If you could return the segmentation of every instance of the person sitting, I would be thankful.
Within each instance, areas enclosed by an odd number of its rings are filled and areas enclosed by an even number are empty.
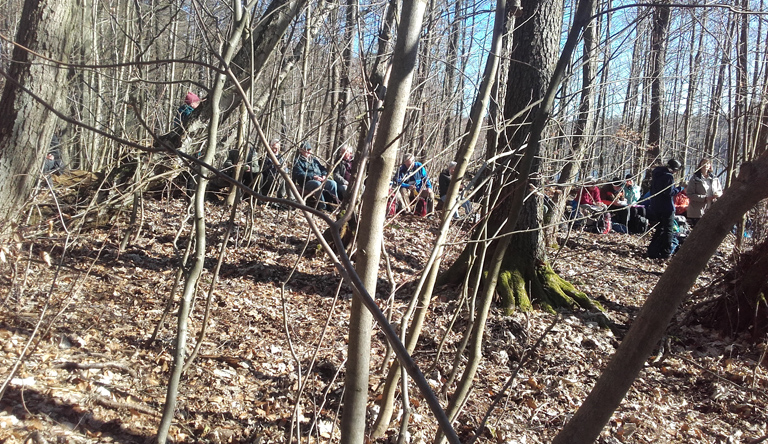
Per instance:
[[[61,152],[61,145],[59,137],[54,133],[51,138],[49,151],[44,160],[43,171],[44,176],[52,174],[57,175],[61,174],[63,168],[63,164]]]
[[[445,169],[440,173],[438,182],[440,198],[440,200],[444,205],[450,183],[457,163],[455,161],[451,161]],[[464,210],[466,215],[470,215],[472,212],[472,207],[471,202],[468,200],[461,204],[461,206]],[[453,212],[453,219],[460,219],[457,210]],[[461,193],[462,187],[460,189],[459,199],[463,199],[462,191]]]
[[[675,159],[670,159],[666,165],[653,168],[651,182],[649,216],[658,224],[647,250],[647,257],[665,259],[670,257],[674,252],[675,248],[674,218],[675,210],[673,199],[673,191],[675,182],[673,173],[681,169],[682,164]]]
[[[185,97],[183,105],[178,108],[176,117],[174,119],[174,124],[175,128],[179,129],[183,129],[186,124],[189,117],[194,110],[198,107],[201,102],[201,100],[199,96],[192,92],[188,92]]]
[[[585,183],[578,195],[578,199],[577,199],[579,206],[584,205],[596,207],[604,207],[600,198],[600,191],[596,184],[596,179],[593,177],[588,177],[585,181]]]
[[[590,227],[596,222],[603,222],[605,219],[603,214],[607,208],[605,204],[600,200],[600,188],[596,185],[597,181],[596,178],[590,176],[585,179],[584,185],[578,193],[575,200],[578,210],[574,213],[574,217],[583,217],[587,220],[582,224],[586,227]],[[597,232],[603,232],[603,229],[598,229]]]
[[[626,201],[628,206],[632,206],[637,204],[640,199],[641,191],[640,186],[634,184],[633,178],[633,174],[627,174],[624,182],[622,187]]]
[[[686,187],[683,181],[679,186],[673,188],[673,200],[675,207],[675,216],[683,216],[684,219],[687,214],[687,209],[688,209],[690,200],[686,192]]]
[[[340,157],[334,170],[333,179],[336,180],[339,199],[343,200],[347,197],[347,192],[352,180],[354,149],[349,145],[345,144],[341,146],[339,155]]]
[[[702,158],[695,173],[688,182],[685,190],[689,200],[687,212],[688,223],[692,228],[697,223],[714,201],[718,199],[722,194],[722,187],[717,177],[712,174],[712,163],[710,159],[706,158]]]
[[[259,193],[266,196],[270,194],[275,189],[277,197],[283,199],[287,197],[286,186],[284,181],[278,170],[285,168],[285,161],[282,155],[280,154],[281,144],[279,139],[275,138],[270,141],[270,148],[279,163],[275,165],[269,156],[266,156],[263,163],[261,182]]]
[[[413,209],[419,215],[424,216],[430,212],[427,208],[429,204],[434,198],[434,192],[425,167],[419,162],[415,162],[415,157],[412,153],[408,153],[403,156],[402,163],[398,170],[394,182],[399,191],[396,196],[401,207],[411,212],[414,202],[417,207]]]
[[[241,177],[241,182],[247,186],[252,187],[259,172],[259,164],[256,155],[255,149],[252,145],[248,151],[245,162],[242,166],[243,171]],[[234,179],[236,179],[236,170],[239,160],[240,152],[236,148],[228,151],[228,156],[223,165],[222,172]]]
[[[612,215],[612,221],[626,226],[629,218],[629,209],[625,198],[622,181],[618,178],[614,178],[611,182],[603,185],[600,189],[600,199],[608,208]]]
[[[322,189],[316,197],[317,201],[317,208],[322,210],[328,209],[328,204],[338,205],[339,201],[337,191],[337,183],[328,177],[328,171],[317,159],[312,156],[312,148],[310,142],[304,142],[299,149],[299,156],[295,159],[292,171],[292,178],[301,191],[303,195],[309,195],[322,187]]]

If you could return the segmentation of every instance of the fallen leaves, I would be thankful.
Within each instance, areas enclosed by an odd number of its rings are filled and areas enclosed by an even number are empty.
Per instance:
[[[307,228],[296,220],[296,214],[257,208],[253,238],[238,238],[228,250],[216,292],[212,318],[198,358],[184,376],[173,438],[178,442],[282,442],[294,411],[298,389],[302,386],[300,428],[326,440],[339,440],[338,417],[344,383],[350,288],[342,287],[340,300],[333,305],[339,276],[323,255],[299,258]],[[123,443],[143,442],[155,433],[172,361],[175,319],[169,318],[152,347],[143,348],[168,300],[179,257],[169,230],[185,209],[179,201],[166,202],[164,208],[149,200],[147,215],[160,217],[125,255],[107,248],[95,265],[92,257],[72,257],[72,267],[84,270],[93,265],[93,273],[85,277],[64,270],[59,282],[84,282],[83,296],[74,300],[17,376],[9,393],[0,402],[0,440],[19,441],[33,430],[71,442],[106,441],[119,432]],[[615,335],[581,313],[567,313],[535,352],[528,349],[553,319],[548,313],[492,313],[476,385],[460,417],[464,424],[476,424],[510,377],[524,351],[532,352],[500,404],[492,413],[486,438],[495,442],[544,443],[553,436],[588,393],[663,268],[634,254],[644,242],[633,236],[584,234],[572,239],[573,246],[560,252],[555,267],[610,309],[610,316],[619,327]],[[768,416],[765,398],[758,395],[768,388],[765,369],[758,366],[760,349],[740,341],[736,345],[693,323],[675,332],[671,355],[659,367],[647,366],[604,432],[605,443],[677,442],[708,443],[739,433],[743,436],[764,436]],[[413,280],[421,270],[434,237],[434,221],[406,216],[384,230],[396,286]],[[27,326],[40,310],[44,291],[56,256],[30,266],[37,287],[12,302],[15,316],[4,315],[0,330],[0,368],[9,368],[27,340]],[[433,299],[424,335],[414,356],[421,368],[432,367],[438,346],[457,308],[452,288],[440,288]],[[453,369],[454,354],[467,324],[464,310],[454,326],[428,383],[439,392]],[[433,417],[417,393],[411,393],[411,439],[429,441],[435,429]],[[201,327],[203,296],[212,277],[208,263],[190,322],[191,348]],[[224,208],[211,207],[211,253],[227,218]],[[116,367],[55,369],[62,363],[122,363],[137,371],[135,376]],[[373,338],[372,368],[381,369],[385,346],[377,333]],[[400,290],[392,304],[395,319],[407,309],[408,290]],[[96,242],[109,234],[95,231],[82,241],[82,251],[96,251]],[[282,294],[280,286],[298,259],[297,269]],[[381,294],[389,294],[389,278],[382,273]],[[374,371],[370,387],[377,387],[385,376]],[[465,434],[474,433],[474,427],[458,428]]]

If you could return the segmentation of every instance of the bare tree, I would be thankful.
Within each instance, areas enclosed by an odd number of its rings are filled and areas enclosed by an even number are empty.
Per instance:
[[[426,4],[425,0],[404,3],[392,63],[392,70],[384,105],[384,109],[371,154],[369,173],[363,198],[360,225],[372,228],[360,232],[356,269],[369,293],[375,294],[379,268],[382,242],[382,231],[373,227],[383,227],[386,214],[387,198],[389,190],[390,172],[395,166],[402,128],[411,91],[412,78],[416,65],[422,21]],[[361,443],[365,442],[366,411],[368,399],[368,383],[372,318],[358,295],[353,299],[350,316],[349,349],[345,385],[344,408],[341,427],[342,441],[346,443]]]

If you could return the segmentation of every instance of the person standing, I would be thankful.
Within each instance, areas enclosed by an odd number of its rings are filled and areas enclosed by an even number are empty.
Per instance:
[[[665,259],[670,257],[674,251],[674,244],[675,240],[674,225],[675,206],[673,199],[673,191],[675,182],[674,175],[683,165],[675,159],[670,159],[665,166],[656,167],[652,172],[650,195],[650,216],[657,226],[647,250],[647,257]]]
[[[695,173],[688,182],[685,191],[688,197],[689,201],[687,212],[688,221],[691,228],[695,225],[714,201],[722,195],[722,187],[717,177],[712,174],[712,163],[710,159],[706,158],[702,158]]]

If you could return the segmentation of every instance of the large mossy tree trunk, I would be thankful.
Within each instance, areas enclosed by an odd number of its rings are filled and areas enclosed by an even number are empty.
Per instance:
[[[561,307],[574,308],[578,306],[589,309],[602,307],[557,274],[548,263],[544,239],[544,231],[540,229],[542,220],[540,197],[533,194],[525,203],[516,228],[519,232],[513,236],[502,264],[496,289],[501,298],[502,306],[509,311],[518,308],[524,311],[531,310],[534,302],[549,312]]]
[[[517,150],[517,154],[509,156],[494,170],[502,190],[491,190],[490,194],[504,197],[489,216],[489,233],[495,233],[506,223],[515,200],[522,187],[533,190],[539,185],[535,179],[539,170],[539,161],[534,159],[527,170],[522,154],[531,148],[521,149],[531,141],[534,117],[543,112],[548,116],[551,110],[541,110],[538,101],[544,98],[560,54],[560,33],[562,22],[562,2],[547,0],[522,0],[522,16],[513,34],[513,47],[508,74],[504,111],[505,129],[495,150],[489,150],[490,157],[507,150]],[[515,228],[526,230],[513,235],[500,270],[497,289],[503,300],[504,307],[509,310],[516,307],[529,311],[535,303],[548,310],[561,307],[573,308],[577,304],[583,307],[596,307],[594,303],[555,273],[548,264],[541,224],[541,201],[535,192],[526,198]],[[440,283],[461,283],[464,279],[474,246],[470,243],[454,264],[440,279]],[[473,262],[489,264],[499,240],[495,240],[487,251],[485,260]],[[592,6],[590,2],[584,14],[587,18]],[[539,122],[546,122],[546,116],[539,116]],[[539,144],[539,133],[534,143]],[[502,179],[503,174],[509,174],[508,178]]]

